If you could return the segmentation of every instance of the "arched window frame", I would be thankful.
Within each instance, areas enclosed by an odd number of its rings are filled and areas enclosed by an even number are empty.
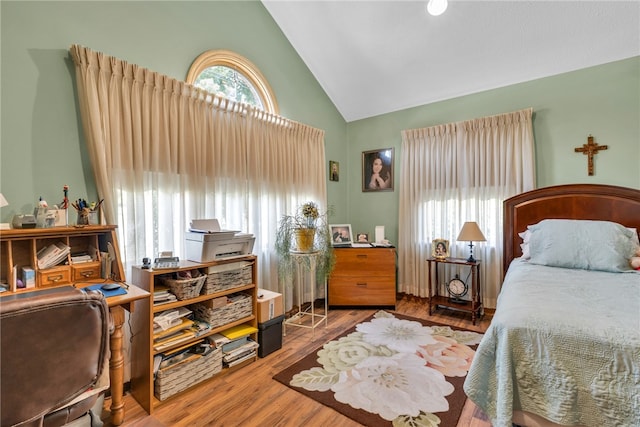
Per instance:
[[[199,75],[205,70],[210,67],[217,66],[225,66],[234,70],[241,74],[252,84],[261,100],[266,111],[275,114],[279,114],[279,108],[274,94],[266,79],[255,65],[250,61],[244,57],[234,52],[227,50],[211,50],[204,52],[195,59],[190,68],[187,75],[187,83],[194,84]]]

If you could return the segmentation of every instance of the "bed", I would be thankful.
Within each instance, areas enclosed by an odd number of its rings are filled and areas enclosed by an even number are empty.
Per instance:
[[[640,227],[640,190],[607,185],[578,184],[547,187],[518,195],[504,201],[504,280],[493,319],[478,348],[464,385],[465,393],[490,419],[494,427],[529,426],[640,426],[640,271],[635,271],[618,258],[626,256],[637,244]]]

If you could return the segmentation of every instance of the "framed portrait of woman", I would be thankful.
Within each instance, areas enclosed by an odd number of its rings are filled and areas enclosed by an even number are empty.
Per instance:
[[[449,241],[444,239],[436,239],[432,241],[432,254],[431,252],[432,257],[440,259],[447,258],[450,256],[449,249]]]
[[[362,152],[362,192],[389,191],[393,191],[394,187],[393,179],[394,175],[393,171],[394,151],[393,147],[375,150]]]

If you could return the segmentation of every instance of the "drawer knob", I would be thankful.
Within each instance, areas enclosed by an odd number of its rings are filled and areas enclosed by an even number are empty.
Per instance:
[[[62,280],[63,276],[63,275],[59,274],[61,275],[52,276],[48,276],[47,279],[52,282],[56,282]]]
[[[356,286],[361,287],[366,287],[367,285],[366,281],[365,283],[356,283]]]
[[[367,257],[367,255],[365,254],[357,254],[357,258],[366,259]]]
[[[80,274],[85,278],[88,278],[93,276],[95,272],[96,271],[84,271]]]

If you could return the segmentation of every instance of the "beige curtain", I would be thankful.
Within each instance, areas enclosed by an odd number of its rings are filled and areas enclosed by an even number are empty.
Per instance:
[[[399,291],[422,297],[428,297],[427,259],[431,254],[431,242],[438,238],[449,239],[452,257],[467,258],[469,254],[468,242],[456,242],[458,234],[465,221],[477,221],[487,241],[474,243],[474,257],[481,260],[481,290],[484,306],[494,308],[502,280],[502,203],[506,198],[535,188],[535,158],[532,125],[532,108],[519,111],[467,121],[411,130],[402,131],[402,144],[399,207]],[[450,267],[440,278],[451,279],[456,273],[465,280],[469,271]],[[438,285],[442,295],[444,279]]]
[[[107,223],[118,224],[121,251],[126,265],[140,264],[143,257],[153,258],[159,251],[170,250],[181,257],[185,252],[185,231],[192,219],[218,218],[223,228],[253,233],[256,238],[253,252],[258,255],[259,285],[278,292],[277,265],[273,247],[278,220],[284,213],[293,213],[299,204],[312,200],[326,208],[326,179],[323,131],[241,104],[217,97],[185,83],[78,45],[72,45],[70,50],[76,69],[78,99],[88,150],[95,173],[98,192],[103,199]]]

